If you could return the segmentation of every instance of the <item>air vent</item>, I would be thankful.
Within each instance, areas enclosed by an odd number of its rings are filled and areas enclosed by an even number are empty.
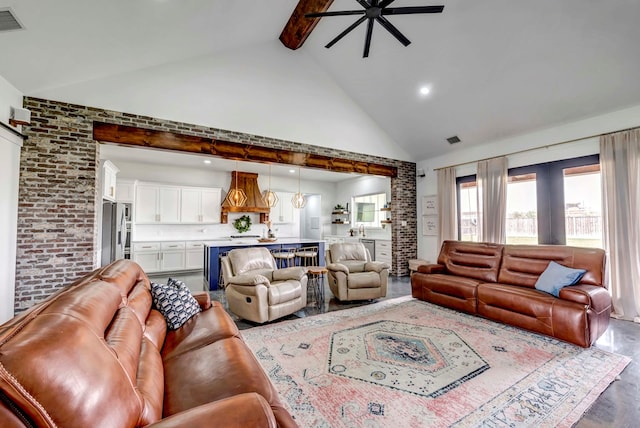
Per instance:
[[[0,9],[0,32],[18,30],[20,30],[24,28],[19,22],[12,11],[9,9]]]
[[[447,138],[448,143],[451,144],[459,143],[461,141],[459,137],[457,136],[454,136]]]

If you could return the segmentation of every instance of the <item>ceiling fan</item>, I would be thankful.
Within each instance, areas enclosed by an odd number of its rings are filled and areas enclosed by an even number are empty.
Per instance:
[[[329,48],[365,21],[368,20],[368,23],[364,48],[363,58],[368,57],[369,53],[373,28],[374,20],[376,21],[389,32],[401,43],[406,46],[411,43],[402,33],[385,18],[386,15],[397,15],[423,13],[440,13],[444,10],[444,5],[436,6],[397,7],[393,8],[387,7],[396,0],[356,0],[365,10],[357,10],[326,12],[307,13],[304,17],[311,18],[316,18],[330,16],[359,15],[364,15],[356,21],[328,43],[325,47]]]

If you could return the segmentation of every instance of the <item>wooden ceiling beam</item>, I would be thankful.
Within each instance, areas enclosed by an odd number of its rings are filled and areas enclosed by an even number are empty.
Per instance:
[[[192,136],[171,132],[154,130],[125,125],[112,124],[93,121],[93,137],[96,141],[123,145],[210,155],[227,159],[253,162],[285,164],[337,172],[354,173],[393,177],[397,177],[397,167],[368,162],[267,147],[251,144],[226,141],[203,137]]]
[[[316,12],[326,12],[333,2],[333,0],[300,0],[284,28],[279,38],[282,43],[287,47],[293,50],[300,48],[304,43],[321,18],[305,18],[305,13]]]

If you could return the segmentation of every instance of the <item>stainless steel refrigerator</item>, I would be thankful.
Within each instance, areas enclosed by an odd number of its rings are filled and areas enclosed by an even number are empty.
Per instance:
[[[130,258],[131,215],[131,204],[127,203],[119,203],[104,201],[102,211],[102,239],[101,266],[104,266],[118,259],[126,258]]]

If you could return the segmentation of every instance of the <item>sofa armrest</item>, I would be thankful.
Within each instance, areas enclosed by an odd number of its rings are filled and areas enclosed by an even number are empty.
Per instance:
[[[277,427],[276,421],[271,408],[264,398],[256,393],[245,393],[202,405],[173,415],[148,426],[155,428],[180,428],[184,427],[197,428],[207,428],[212,426],[221,427],[232,427],[236,428],[253,426],[268,427]]]
[[[266,286],[270,286],[270,282],[265,276],[258,274],[244,274],[240,275],[234,276],[230,278],[227,285],[234,285],[249,286],[263,284]]]
[[[273,271],[273,281],[296,280],[300,280],[305,274],[305,269],[302,267],[291,267],[287,268],[277,269]]]
[[[436,264],[425,264],[427,265],[422,265],[418,266],[418,272],[427,274],[444,273],[445,271],[445,267],[444,265]]]
[[[604,287],[584,284],[581,284],[573,286],[568,286],[561,289],[559,293],[559,298],[583,304],[593,308],[596,312],[600,312],[611,306],[611,297],[608,291]]]
[[[203,291],[201,292],[193,293],[194,298],[195,298],[199,305],[201,309],[201,310],[205,310],[211,307],[211,301],[209,293]]]
[[[391,267],[385,262],[376,261],[366,262],[364,269],[366,271],[374,271],[378,273],[385,269],[389,269]]]
[[[332,263],[326,266],[326,267],[329,271],[338,272],[342,272],[348,275],[349,273],[349,269],[344,265],[340,263]]]

